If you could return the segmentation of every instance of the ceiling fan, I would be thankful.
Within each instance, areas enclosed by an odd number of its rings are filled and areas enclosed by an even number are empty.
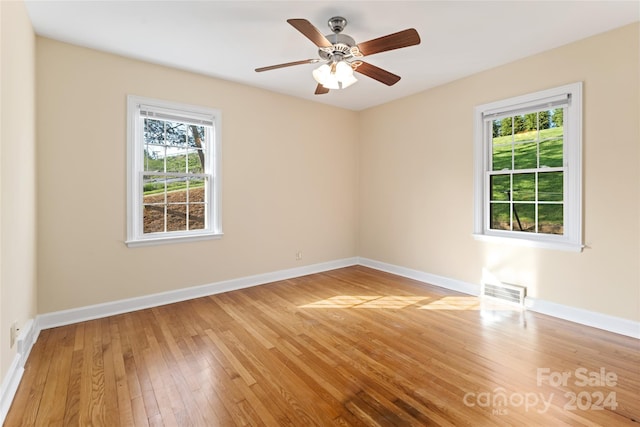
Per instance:
[[[318,52],[319,58],[308,59],[263,67],[254,69],[257,73],[285,67],[323,62],[321,66],[313,71],[313,76],[318,84],[315,91],[315,95],[326,94],[332,89],[344,89],[357,81],[353,74],[355,71],[390,86],[398,82],[401,77],[390,72],[361,60],[365,56],[419,44],[420,38],[416,30],[412,28],[401,31],[357,44],[352,37],[342,33],[348,22],[345,18],[337,16],[329,19],[328,24],[333,34],[325,36],[306,19],[288,19],[287,22],[310,40],[319,48]]]

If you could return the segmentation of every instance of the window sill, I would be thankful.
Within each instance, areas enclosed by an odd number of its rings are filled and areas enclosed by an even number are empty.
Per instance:
[[[125,241],[125,244],[130,248],[134,247],[151,246],[167,244],[171,244],[191,242],[207,240],[218,239],[222,238],[223,233],[213,233],[183,236],[166,236],[132,240]]]
[[[473,234],[474,240],[496,243],[511,244],[519,246],[547,249],[558,250],[572,252],[582,252],[584,245],[561,241],[539,240],[508,236],[501,236],[482,234]]]

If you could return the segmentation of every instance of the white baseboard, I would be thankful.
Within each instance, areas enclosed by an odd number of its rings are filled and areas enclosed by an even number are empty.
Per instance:
[[[358,263],[357,257],[338,260],[299,267],[208,284],[138,297],[43,314],[36,317],[40,329],[44,329],[76,323],[134,311],[216,294],[269,283],[354,265]]]
[[[31,350],[37,339],[41,329],[38,327],[37,322],[31,319],[25,323],[21,329],[18,337],[16,342],[17,348],[17,352],[20,357],[20,362],[21,366],[24,366],[31,351]]]
[[[635,338],[640,340],[640,322],[630,320],[604,314],[533,298],[526,296],[525,307],[529,310],[584,325]],[[364,258],[359,258],[359,264],[365,266],[423,282],[444,288],[476,296],[480,295],[480,286],[477,285],[398,266]]]
[[[478,285],[428,273],[378,261],[365,258],[359,258],[359,264],[371,268],[387,272],[444,288],[475,296],[480,296],[480,286]]]
[[[640,340],[640,322],[625,319],[587,310],[529,297],[525,297],[525,307],[529,310],[554,317],[619,334],[635,338]]]
[[[24,366],[31,350],[37,338],[39,331],[34,321],[30,319],[22,328],[20,333],[16,341],[16,347],[17,351],[11,364],[4,378],[0,387],[0,425],[3,425],[20,383],[24,370]]]
[[[3,424],[14,398],[24,371],[24,367],[20,365],[20,355],[16,354],[2,383],[0,390],[0,424]]]

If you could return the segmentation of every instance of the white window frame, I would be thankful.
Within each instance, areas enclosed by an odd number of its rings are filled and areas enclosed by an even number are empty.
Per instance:
[[[131,95],[127,95],[127,235],[126,246],[132,247],[222,238],[221,213],[221,114],[220,110]],[[212,123],[210,137],[204,138],[205,168],[204,174],[209,182],[205,196],[208,206],[206,210],[205,228],[198,230],[147,233],[143,233],[143,193],[144,155],[144,118],[141,112],[141,108],[146,111],[150,110],[157,114],[175,119],[184,119],[194,123],[198,121]]]
[[[535,247],[580,252],[583,248],[582,213],[582,81],[571,84],[477,106],[474,110],[474,226],[473,235],[478,240],[506,242]],[[497,117],[529,112],[534,109],[538,109],[566,102],[564,121],[563,162],[564,183],[563,235],[557,235],[506,230],[489,229],[489,173],[491,166],[492,120]]]

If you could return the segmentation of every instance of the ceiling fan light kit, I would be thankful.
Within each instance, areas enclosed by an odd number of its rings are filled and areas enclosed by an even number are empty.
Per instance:
[[[342,59],[338,62],[332,62],[331,65],[325,63],[313,71],[312,74],[317,83],[328,89],[343,89],[348,87],[357,82],[357,80],[354,75],[352,66]]]
[[[347,19],[338,16],[329,19],[328,24],[333,34],[324,35],[306,19],[290,19],[286,21],[305,36],[317,46],[319,58],[291,62],[270,66],[255,69],[256,73],[295,65],[308,64],[322,62],[320,66],[312,71],[312,76],[318,84],[315,91],[315,95],[326,94],[331,90],[344,89],[357,82],[354,71],[358,72],[389,86],[393,85],[400,80],[399,76],[361,60],[363,56],[420,44],[420,38],[416,30],[412,28],[358,44],[352,37],[341,33],[347,25]]]

